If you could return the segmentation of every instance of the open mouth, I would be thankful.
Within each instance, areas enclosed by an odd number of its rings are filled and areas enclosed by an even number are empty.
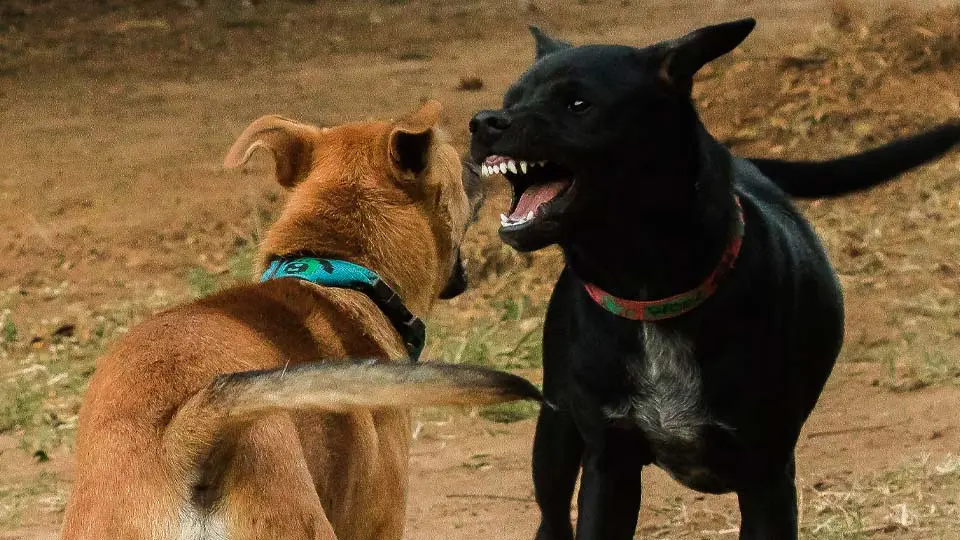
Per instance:
[[[514,196],[509,214],[501,214],[501,229],[506,232],[510,232],[526,228],[547,215],[556,202],[563,200],[574,184],[571,173],[562,167],[549,161],[535,161],[521,160],[505,156],[494,155],[485,159],[481,167],[481,176],[487,177],[497,174],[504,174],[513,186]]]

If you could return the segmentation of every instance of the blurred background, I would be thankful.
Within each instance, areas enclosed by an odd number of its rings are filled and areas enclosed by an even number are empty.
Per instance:
[[[221,170],[222,155],[245,126],[260,114],[277,113],[321,125],[399,115],[431,97],[445,102],[444,127],[465,150],[471,113],[498,104],[503,91],[532,62],[531,22],[568,41],[646,45],[712,23],[749,15],[758,18],[758,29],[739,49],[702,70],[693,94],[709,131],[741,155],[792,158],[826,158],[860,150],[960,117],[960,1],[922,0],[908,2],[803,0],[448,0],[130,0],[0,0],[0,390],[0,539],[55,538],[73,471],[72,448],[80,397],[100,352],[149,312],[251,279],[251,254],[284,200],[268,159],[260,155],[243,173]],[[893,184],[844,199],[800,204],[823,238],[844,286],[848,307],[847,342],[840,362],[798,446],[803,538],[960,538],[960,308],[960,153],[955,152]],[[408,520],[408,538],[530,539],[538,521],[528,472],[535,408],[526,404],[476,410],[428,410],[417,413]],[[496,217],[509,204],[506,183],[498,179],[465,249],[472,289],[456,300],[440,304],[430,319],[427,358],[496,366],[539,379],[541,318],[562,260],[556,250],[520,256],[498,242]],[[657,470],[649,470],[638,536],[645,538],[736,538],[736,498],[705,496],[680,488]]]

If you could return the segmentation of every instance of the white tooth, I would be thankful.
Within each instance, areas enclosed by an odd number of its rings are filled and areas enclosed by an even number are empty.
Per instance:
[[[528,163],[525,161],[521,161],[520,164],[520,169],[523,174],[526,174],[528,170]]]
[[[488,168],[486,164],[482,164],[481,169],[481,176],[483,176],[485,177],[489,175]]]
[[[505,226],[509,224],[510,221],[508,217],[504,214],[500,214],[500,220],[501,226]]]
[[[533,218],[534,216],[534,211],[531,210],[526,216],[525,215],[524,221],[527,221]]]
[[[516,164],[513,160],[511,160],[507,162],[507,167],[510,172],[515,174],[518,172]]]
[[[539,164],[541,167],[546,166],[544,165],[548,162],[545,160],[543,160],[539,162]]]
[[[507,166],[505,162],[501,162],[499,165],[499,170],[501,174],[505,174],[507,171]]]

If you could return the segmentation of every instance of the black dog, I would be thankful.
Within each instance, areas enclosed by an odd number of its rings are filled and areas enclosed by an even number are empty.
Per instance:
[[[692,79],[698,68],[738,46],[756,24],[750,19],[703,28],[681,38],[644,48],[603,45],[574,47],[534,29],[537,63],[506,92],[502,109],[482,111],[471,120],[471,154],[485,175],[504,173],[516,193],[509,215],[502,216],[501,238],[517,250],[528,251],[559,243],[567,263],[551,298],[544,331],[544,394],[549,403],[540,413],[533,452],[533,476],[541,517],[538,540],[573,539],[569,510],[578,472],[582,466],[577,540],[633,539],[640,503],[642,466],[656,463],[686,486],[708,493],[737,492],[742,516],[740,539],[794,539],[798,535],[794,450],[801,428],[813,408],[830,373],[843,339],[843,302],[840,287],[814,231],[787,200],[787,195],[810,197],[837,195],[879,184],[950,149],[960,138],[960,124],[952,124],[855,156],[820,164],[736,158],[706,132],[690,100]]]

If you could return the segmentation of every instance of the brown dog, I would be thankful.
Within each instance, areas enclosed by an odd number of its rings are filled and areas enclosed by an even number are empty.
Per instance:
[[[237,288],[160,313],[136,327],[100,359],[81,408],[75,485],[67,508],[63,532],[65,540],[398,539],[403,533],[410,426],[408,406],[488,403],[540,396],[525,380],[495,371],[408,362],[403,342],[383,311],[365,293],[293,279],[277,279]],[[301,252],[354,262],[380,273],[416,315],[425,316],[450,276],[460,276],[458,248],[474,209],[465,190],[458,154],[437,129],[440,104],[432,101],[399,122],[354,123],[323,130],[276,116],[258,118],[237,140],[224,162],[227,167],[241,166],[258,146],[269,149],[275,157],[278,182],[292,190],[287,205],[263,242],[261,262]],[[344,358],[395,360],[381,363],[319,362]]]

